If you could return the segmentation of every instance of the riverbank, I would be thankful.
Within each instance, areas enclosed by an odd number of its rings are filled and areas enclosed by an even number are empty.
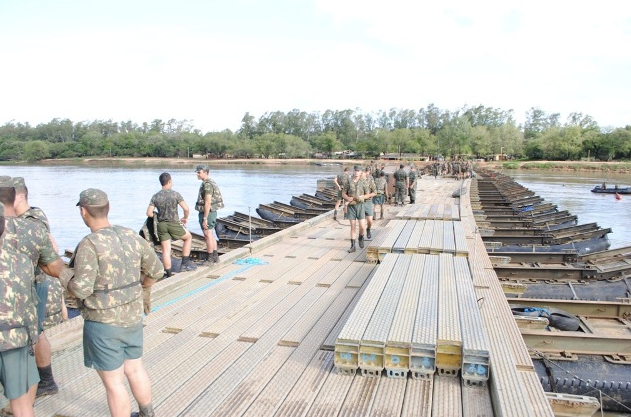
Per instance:
[[[606,162],[568,161],[494,161],[492,162],[486,162],[478,163],[479,166],[484,168],[502,170],[541,170],[564,171],[601,172],[612,173],[631,173],[631,162]]]
[[[333,165],[348,166],[369,164],[371,160],[349,159],[210,159],[186,158],[157,158],[145,157],[141,158],[127,157],[109,158],[85,158],[51,159],[39,161],[38,164],[53,165],[90,165],[94,164],[113,165],[155,166],[160,165],[181,166],[201,164],[216,165],[264,165],[269,166],[278,165],[297,166],[320,165],[329,166]],[[499,170],[542,170],[565,171],[604,172],[619,173],[631,173],[631,162],[598,162],[576,161],[494,161],[490,162],[477,162],[478,167]],[[386,161],[374,160],[379,163],[384,162],[390,167],[396,167],[401,161],[390,160]],[[416,161],[417,167],[421,167],[429,163]],[[411,162],[405,160],[405,165]]]

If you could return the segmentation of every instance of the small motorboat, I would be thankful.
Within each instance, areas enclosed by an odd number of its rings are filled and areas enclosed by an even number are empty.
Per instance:
[[[594,193],[613,194],[620,194],[618,195],[627,194],[631,194],[631,187],[617,187],[619,186],[610,187],[596,186],[590,191]]]

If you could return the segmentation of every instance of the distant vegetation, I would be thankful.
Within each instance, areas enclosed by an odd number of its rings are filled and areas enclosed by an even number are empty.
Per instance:
[[[117,157],[184,157],[201,154],[214,158],[248,158],[265,157],[278,158],[334,157],[336,152],[348,150],[368,159],[383,153],[411,153],[448,156],[465,154],[480,157],[502,153],[512,157],[536,160],[578,160],[586,157],[607,161],[631,158],[631,127],[602,129],[590,116],[573,112],[563,124],[558,113],[548,114],[536,107],[528,111],[524,125],[517,125],[512,112],[481,106],[448,111],[430,105],[419,110],[392,109],[375,113],[363,113],[359,109],[308,113],[299,110],[268,112],[257,118],[246,112],[238,130],[202,133],[188,121],[160,120],[140,124],[130,121],[99,120],[74,122],[67,119],[57,119],[36,126],[12,121],[0,127],[0,161],[35,161],[48,158]]]

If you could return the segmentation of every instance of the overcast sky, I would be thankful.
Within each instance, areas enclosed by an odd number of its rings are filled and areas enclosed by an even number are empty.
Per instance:
[[[601,126],[623,127],[631,122],[631,1],[530,1],[312,0],[144,0],[0,0],[0,123],[11,121],[39,124],[58,118],[80,121],[103,120],[149,122],[155,119],[189,120],[203,132],[238,128],[246,111],[257,118],[269,111],[314,111],[358,109],[366,113],[393,108],[418,110],[432,103],[443,110],[479,105],[513,111],[518,122],[522,124],[526,111],[535,106],[549,114],[560,113],[563,123],[571,111],[591,115]]]

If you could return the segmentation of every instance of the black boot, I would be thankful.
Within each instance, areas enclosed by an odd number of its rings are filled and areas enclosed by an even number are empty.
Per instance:
[[[218,263],[219,261],[219,257],[217,249],[212,252],[212,258],[214,263]]]
[[[359,239],[358,240],[359,246],[360,248],[364,248],[364,237],[363,235],[359,235]]]
[[[356,251],[355,240],[353,239],[351,239],[351,246],[349,250],[347,251],[350,253],[351,253]]]
[[[131,417],[154,417],[155,415],[152,404],[150,403],[149,405],[145,406],[139,406],[139,412],[135,412],[131,413]]]
[[[40,376],[40,381],[37,388],[36,397],[51,395],[58,393],[58,387],[54,380],[53,374],[51,365],[44,367],[38,367],[38,371]]]
[[[337,210],[334,210],[333,220],[336,221],[337,219]]]
[[[367,239],[371,239],[371,233],[370,228],[367,228],[366,231],[366,237]]]

